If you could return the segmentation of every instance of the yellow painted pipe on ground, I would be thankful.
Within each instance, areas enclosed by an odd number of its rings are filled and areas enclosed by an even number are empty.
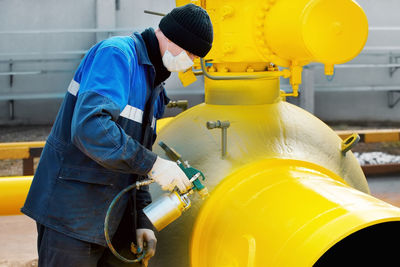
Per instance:
[[[0,216],[7,215],[14,215],[21,214],[20,209],[23,205],[25,201],[27,195],[33,178],[33,176],[15,176],[11,177],[0,177]],[[21,158],[21,151],[25,149],[27,154],[29,157],[29,147],[43,147],[45,144],[45,142],[17,142],[13,143],[8,143],[0,144],[0,152],[8,150],[4,155],[4,158],[13,158],[14,154],[10,154],[9,151],[17,151],[15,158]],[[164,118],[157,121],[157,131],[159,131],[165,126],[172,121],[173,117],[168,118]],[[0,154],[0,160],[1,158],[1,152]]]
[[[23,176],[19,177],[0,177],[0,216],[5,215],[11,215],[20,214],[20,209],[23,205],[25,201],[27,195],[33,178],[32,176]]]
[[[45,143],[44,141],[38,141],[36,142],[16,142],[4,143],[0,143],[0,160],[3,159],[25,159],[30,157],[30,148],[40,148],[44,147]]]
[[[328,266],[342,266],[339,262],[363,262],[356,257],[357,251],[378,253],[378,250],[390,248],[399,235],[400,219],[400,209],[350,187],[337,175],[317,165],[302,161],[282,159],[266,159],[248,165],[226,177],[214,190],[197,217],[191,241],[191,267],[218,266],[246,266],[250,267],[279,266]],[[394,261],[397,254],[385,252],[382,262],[388,262],[388,257]],[[352,258],[347,258],[350,254]]]

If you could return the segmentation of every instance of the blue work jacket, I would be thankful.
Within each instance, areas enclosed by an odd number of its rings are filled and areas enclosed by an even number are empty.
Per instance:
[[[164,88],[153,86],[155,71],[149,59],[144,41],[139,33],[135,33],[131,36],[115,37],[102,41],[91,48],[81,62],[69,87],[45,146],[25,203],[21,211],[41,224],[72,237],[82,240],[106,246],[103,230],[105,216],[109,205],[117,193],[148,173],[156,160],[156,154],[150,151],[155,138],[156,119],[162,117],[167,99]],[[151,228],[151,224],[141,210],[152,201],[147,187],[133,192],[137,212],[136,223],[138,228]],[[109,223],[109,232],[111,238],[115,232],[128,203],[128,195],[124,195],[115,207]]]

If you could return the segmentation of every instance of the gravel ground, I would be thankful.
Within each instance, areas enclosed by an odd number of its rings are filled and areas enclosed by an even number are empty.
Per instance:
[[[374,165],[383,164],[400,163],[400,156],[394,155],[389,154],[381,152],[367,152],[361,153],[355,152],[354,154],[358,160],[361,166],[362,165]]]
[[[35,141],[42,141],[46,140],[46,139],[49,134],[51,130],[51,126],[0,126],[0,142],[12,142]]]

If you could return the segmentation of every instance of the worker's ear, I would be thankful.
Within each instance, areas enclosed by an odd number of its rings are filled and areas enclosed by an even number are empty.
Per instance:
[[[168,41],[169,41],[165,35],[162,32],[158,27],[155,31],[155,34],[159,44],[160,49],[160,53],[162,57],[163,56],[167,48]]]

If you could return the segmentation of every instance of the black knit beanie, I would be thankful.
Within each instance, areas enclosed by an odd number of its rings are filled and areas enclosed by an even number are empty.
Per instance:
[[[169,13],[162,18],[159,24],[159,28],[167,38],[182,48],[191,53],[200,57],[204,57],[210,50],[212,46],[213,36],[213,30],[211,21],[206,11],[202,8],[193,4],[188,4],[183,6],[175,8]]]

